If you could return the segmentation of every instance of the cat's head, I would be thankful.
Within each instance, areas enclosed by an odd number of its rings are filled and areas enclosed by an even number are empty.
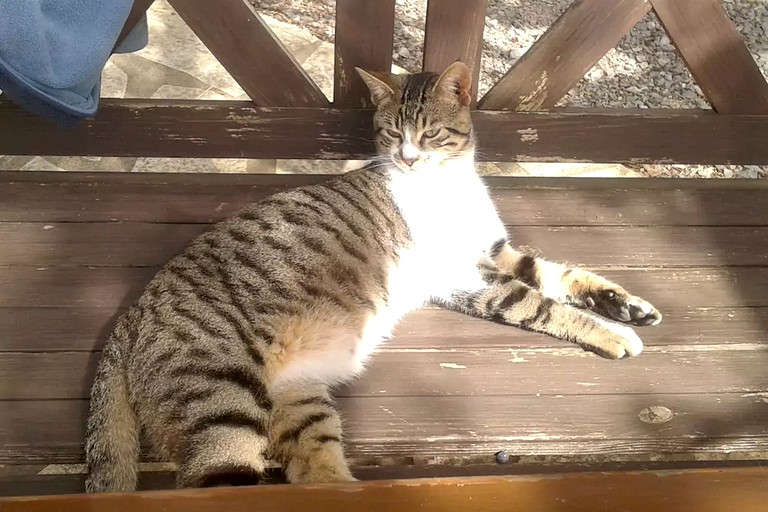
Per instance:
[[[469,68],[462,62],[456,61],[439,74],[430,72],[400,75],[356,69],[369,88],[372,101],[376,108],[374,123],[376,147],[381,160],[390,161],[402,171],[408,172],[437,167],[450,160],[473,155],[474,143],[469,105],[472,78]]]

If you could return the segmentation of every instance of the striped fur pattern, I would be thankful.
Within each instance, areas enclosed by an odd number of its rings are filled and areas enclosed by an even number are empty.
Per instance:
[[[118,321],[106,344],[93,386],[86,438],[87,492],[130,491],[136,488],[140,436],[144,436],[159,455],[177,464],[179,487],[256,483],[269,457],[280,461],[290,482],[332,482],[353,480],[344,455],[342,424],[329,390],[361,373],[368,358],[405,314],[430,302],[474,316],[546,333],[611,358],[639,354],[643,344],[630,325],[658,324],[662,317],[651,304],[593,273],[531,257],[513,248],[484,186],[474,171],[474,139],[468,106],[470,77],[468,68],[458,61],[443,72],[400,76],[361,72],[377,107],[374,123],[379,156],[372,164],[321,184],[281,193],[246,208],[202,234],[158,272],[139,299]]]

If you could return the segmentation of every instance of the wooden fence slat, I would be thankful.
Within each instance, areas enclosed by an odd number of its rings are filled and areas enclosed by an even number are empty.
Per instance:
[[[650,0],[655,12],[713,109],[720,113],[737,114],[768,114],[768,85],[737,29],[723,8],[721,0]]]
[[[208,101],[190,101],[104,100],[95,119],[85,121],[75,129],[65,130],[9,104],[0,103],[0,154],[225,158],[367,159],[375,153],[372,137],[371,110],[357,110],[289,108],[256,108],[248,102]],[[711,112],[693,111],[647,112],[632,110],[603,110],[560,112],[498,112],[474,111],[473,116],[479,141],[478,161],[522,161],[545,162],[569,161],[643,163],[768,164],[768,115],[719,115]]]
[[[559,18],[488,92],[478,103],[478,108],[493,110],[504,109],[526,111],[544,110],[555,106],[557,102],[581,80],[587,71],[599,61],[610,49],[614,47],[629,30],[649,12],[650,6],[648,0],[576,0]]]
[[[461,60],[467,64],[472,71],[472,87],[471,96],[473,105],[476,100],[483,45],[483,34],[488,0],[428,0],[424,45],[423,71],[440,72],[454,61]]]
[[[262,106],[326,106],[328,102],[323,93],[295,60],[247,0],[169,0],[170,4],[256,104]]]
[[[355,66],[368,70],[390,72],[392,66],[395,6],[395,0],[336,0],[334,84],[334,106],[357,108],[372,108],[369,91],[355,70]]]

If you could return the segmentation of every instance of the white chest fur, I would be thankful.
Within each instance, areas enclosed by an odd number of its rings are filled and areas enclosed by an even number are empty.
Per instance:
[[[366,361],[380,343],[390,336],[393,329],[403,316],[435,297],[447,297],[456,289],[473,290],[484,286],[477,269],[478,260],[497,240],[505,236],[504,227],[483,183],[476,174],[472,159],[449,166],[406,175],[393,169],[390,191],[410,231],[412,243],[400,253],[399,261],[390,267],[388,277],[388,303],[365,320],[362,334],[359,338],[343,329],[334,328],[328,341],[319,343],[317,349],[310,352],[302,351],[284,367],[275,383],[305,379],[333,384],[346,380],[362,371]],[[355,348],[351,352],[336,350],[351,343]]]
[[[483,253],[497,240],[505,235],[504,228],[483,182],[476,174],[472,160],[468,159],[432,170],[409,174],[393,171],[390,191],[410,231],[413,244],[401,254],[399,264],[390,270],[390,303],[399,309],[409,310],[420,306],[432,297],[449,295],[455,289],[469,289],[480,286],[476,265]]]
[[[355,366],[361,369],[365,361],[380,343],[389,336],[396,325],[404,315],[423,306],[432,298],[449,296],[457,289],[473,290],[484,286],[477,269],[477,264],[483,254],[498,239],[505,236],[504,228],[484,184],[476,175],[471,159],[452,166],[407,175],[393,169],[390,191],[409,229],[412,241],[410,246],[401,251],[398,262],[390,267],[388,278],[388,304],[369,318],[357,348]]]

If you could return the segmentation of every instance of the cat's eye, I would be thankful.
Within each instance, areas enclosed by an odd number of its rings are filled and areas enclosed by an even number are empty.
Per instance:
[[[400,133],[394,130],[388,129],[386,131],[387,135],[393,138],[400,138]]]
[[[440,128],[434,128],[424,132],[423,135],[424,138],[432,138],[436,137],[439,133],[440,132]]]
[[[612,299],[616,296],[615,292],[611,291],[606,291],[604,294],[607,299]]]

